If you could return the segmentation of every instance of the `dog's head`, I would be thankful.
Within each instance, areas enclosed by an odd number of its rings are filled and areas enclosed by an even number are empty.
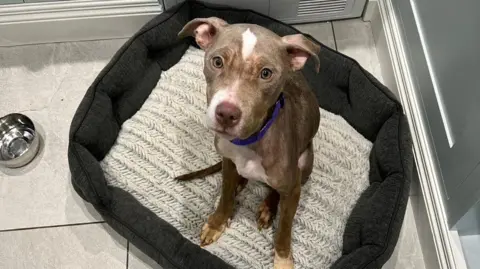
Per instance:
[[[186,24],[179,34],[180,37],[193,36],[198,44],[205,52],[204,70],[207,86],[207,123],[208,127],[227,138],[246,138],[259,130],[265,121],[270,109],[274,105],[283,89],[285,82],[291,73],[302,68],[309,57],[313,57],[318,71],[319,65],[318,53],[320,48],[316,44],[300,34],[281,37],[267,29],[257,25],[249,24],[229,24],[218,18],[212,17],[195,19]]]

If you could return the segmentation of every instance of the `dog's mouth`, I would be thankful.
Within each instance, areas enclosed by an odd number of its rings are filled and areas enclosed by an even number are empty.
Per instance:
[[[226,127],[222,126],[217,123],[213,123],[213,125],[211,122],[207,123],[207,127],[217,135],[222,138],[229,140],[238,139],[246,139],[255,133],[255,131],[251,131],[244,128],[245,126],[241,123],[235,126],[231,127]]]
[[[211,130],[215,132],[219,136],[228,140],[232,140],[232,139],[236,138],[236,135],[229,131],[225,129],[217,128],[211,128]]]

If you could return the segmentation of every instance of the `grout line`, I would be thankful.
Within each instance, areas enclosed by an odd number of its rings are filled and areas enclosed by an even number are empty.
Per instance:
[[[20,47],[38,46],[47,45],[63,44],[68,43],[80,43],[99,42],[106,41],[121,40],[123,39],[127,41],[129,37],[112,37],[114,38],[110,38],[90,39],[73,41],[64,41],[50,42],[34,43],[24,44],[5,46],[0,46],[0,49],[4,49]]]
[[[126,269],[129,269],[129,251],[130,243],[131,242],[127,241],[127,245],[126,258]]]
[[[333,23],[333,21],[330,21],[332,32],[334,40],[335,50],[338,51],[337,42],[334,28]]]
[[[16,228],[12,229],[0,230],[0,233],[11,232],[19,231],[34,230],[42,229],[57,228],[65,227],[80,226],[88,225],[93,224],[98,224],[105,223],[105,221],[97,221],[95,222],[80,223],[72,224],[52,225],[48,226],[44,226],[25,228]]]

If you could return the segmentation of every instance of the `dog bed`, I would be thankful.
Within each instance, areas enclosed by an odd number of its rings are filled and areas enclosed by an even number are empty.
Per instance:
[[[238,197],[237,209],[231,225],[217,242],[205,248],[198,247],[199,232],[208,215],[213,211],[221,182],[220,174],[188,182],[175,182],[172,177],[216,163],[220,157],[213,150],[212,136],[203,125],[205,106],[205,84],[201,70],[203,52],[195,48],[192,39],[179,40],[176,36],[185,23],[194,18],[216,16],[233,23],[256,23],[282,35],[298,33],[292,27],[251,11],[208,6],[195,2],[187,2],[153,19],[124,45],[100,74],[87,92],[73,119],[70,133],[69,160],[74,189],[86,200],[94,205],[112,227],[165,268],[273,268],[272,239],[274,227],[261,231],[256,230],[255,212],[266,191],[260,182],[251,182]],[[302,189],[301,199],[293,227],[293,251],[296,268],[380,268],[390,256],[397,241],[406,206],[412,165],[411,144],[407,124],[400,105],[389,91],[353,60],[322,45],[320,54],[321,70],[317,75],[310,61],[302,71],[318,99],[322,116],[320,129],[315,139],[315,168],[310,179]]]
[[[222,182],[220,173],[214,176],[187,182],[176,181],[174,177],[209,166],[219,161],[213,145],[213,135],[204,125],[206,102],[206,85],[202,69],[204,52],[198,49],[189,48],[178,63],[163,73],[157,85],[138,112],[130,119],[123,123],[116,142],[101,163],[108,185],[122,189],[130,193],[145,207],[170,224],[192,243],[199,245],[199,230],[216,207]],[[321,109],[322,118],[319,131],[313,141],[315,154],[314,167],[310,180],[304,185],[294,223],[292,243],[294,259],[298,268],[328,268],[341,254],[343,233],[348,217],[360,194],[368,187],[369,155],[372,143],[363,137],[341,117]],[[243,269],[258,268],[273,268],[273,231],[277,226],[261,231],[257,229],[256,218],[257,208],[268,193],[268,188],[262,183],[253,181],[237,197],[236,212],[229,227],[216,243],[204,248],[235,267]]]

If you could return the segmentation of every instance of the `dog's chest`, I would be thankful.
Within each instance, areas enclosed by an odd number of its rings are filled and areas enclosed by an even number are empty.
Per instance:
[[[217,149],[220,154],[225,157],[231,160],[235,163],[237,171],[241,176],[250,180],[256,180],[261,181],[268,184],[266,172],[262,164],[262,159],[256,152],[251,149],[247,147],[234,145],[229,141],[220,137],[217,143]]]

